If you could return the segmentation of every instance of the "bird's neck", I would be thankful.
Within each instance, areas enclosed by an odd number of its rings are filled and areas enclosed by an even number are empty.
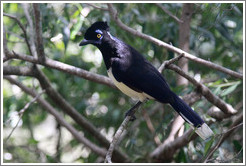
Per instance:
[[[118,56],[117,53],[117,49],[116,42],[114,40],[110,39],[108,40],[106,40],[102,42],[104,43],[99,46],[97,46],[100,51],[101,51],[104,61],[104,62],[106,66],[107,70],[109,69],[111,65],[111,61],[112,61],[111,59],[116,57]]]

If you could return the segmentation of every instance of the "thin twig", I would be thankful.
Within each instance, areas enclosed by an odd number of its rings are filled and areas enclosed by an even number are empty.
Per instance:
[[[136,127],[137,129],[138,127],[143,120],[144,122],[144,117],[140,117],[136,119],[131,126],[130,129],[126,130],[128,131],[125,130],[125,131],[122,136],[121,135],[119,142],[118,140],[119,144],[123,139],[124,141],[124,138],[127,134],[128,133],[131,131],[135,131]],[[163,109],[161,106],[163,104],[159,103],[156,103],[153,107],[149,108],[147,113],[149,114],[147,115],[151,117],[152,116]]]
[[[32,52],[30,44],[28,40],[28,39],[25,27],[24,27],[18,18],[12,15],[5,13],[3,13],[3,16],[6,16],[14,20],[15,20],[22,30],[24,35],[25,41],[28,47],[28,49],[31,55],[33,55]]]
[[[152,122],[151,121],[151,120],[145,109],[143,109],[142,112],[143,112],[143,116],[146,122],[147,126],[150,131],[154,136],[154,140],[156,144],[156,145],[160,145],[161,143],[161,142],[158,136],[156,135],[154,127]]]
[[[225,160],[214,159],[210,159],[206,161],[208,163],[212,161],[215,163],[215,161],[221,163],[223,162],[224,163],[232,161],[232,160],[238,156],[239,156],[239,155],[243,150],[243,148],[241,148],[239,152],[232,157],[228,159],[228,158]],[[241,162],[242,162],[242,161],[241,160]]]
[[[112,163],[111,158],[112,158],[112,154],[117,143],[121,135],[129,122],[131,118],[131,116],[126,116],[124,120],[116,132],[111,143],[106,155],[105,160],[104,162],[107,163]],[[140,101],[136,103],[129,111],[133,113],[132,114],[133,116],[139,106],[143,103],[144,103],[147,101],[141,102]]]
[[[29,102],[18,112],[19,118],[18,122],[16,124],[13,128],[10,133],[6,139],[6,143],[8,141],[12,134],[14,132],[18,125],[21,119],[25,112],[29,107],[29,106],[37,100],[45,91],[46,90],[42,90],[42,92],[40,93],[34,98]]]
[[[55,157],[60,163],[61,153],[61,139],[62,137],[61,126],[58,122],[56,125],[56,128],[58,133],[56,147],[56,152]]]
[[[116,143],[117,145],[118,140],[120,137],[122,133],[126,127],[126,126],[130,120],[131,117],[129,116],[127,116],[122,123],[115,134],[108,150],[106,155],[105,160],[104,162],[107,163],[112,163],[111,158],[112,158],[112,154],[114,150]]]
[[[176,21],[179,23],[183,23],[183,20],[180,20],[177,16],[173,15],[170,11],[160,4],[156,3],[156,5],[160,8],[167,14],[171,17]]]
[[[87,3],[86,4],[86,5],[91,6],[96,9],[103,10],[104,11],[108,11],[108,8],[105,8],[99,7],[93,4]]]
[[[217,134],[218,135],[223,135],[229,132],[231,132],[231,131],[236,129],[237,128],[238,128],[244,124],[242,123],[241,123],[237,125],[232,127],[228,130],[224,132]]]
[[[161,66],[159,67],[158,71],[161,73],[166,67],[167,66],[174,63],[175,62],[179,60],[183,57],[184,54],[183,53],[178,56],[169,60],[163,62]]]
[[[90,149],[97,154],[103,157],[106,155],[106,149],[100,147],[92,142],[83,135],[72,126],[72,125],[65,121],[65,120],[56,109],[52,106],[45,100],[41,98],[37,98],[37,102],[47,111],[56,118],[57,122],[59,123],[69,131],[74,137],[76,139],[81,143],[88,147]],[[27,87],[18,81],[8,76],[4,76],[4,79],[6,79],[12,84],[16,85],[21,88],[24,92],[31,96],[35,98],[38,95],[34,90]]]
[[[212,147],[203,161],[205,163],[207,162],[210,157],[211,159],[211,157],[213,154],[220,146],[228,137],[229,139],[229,135],[236,129],[243,125],[243,113],[241,113],[236,119],[232,125],[231,125],[230,129],[225,132],[218,134],[219,136],[220,134],[220,138],[216,144]]]
[[[184,57],[185,57],[193,61],[206,66],[213,69],[220,71],[234,77],[241,79],[243,79],[243,74],[236,72],[221,66],[206,60],[199,58],[198,57],[188,53],[178,48],[164,42],[158,39],[140,32],[136,31],[136,30],[129,27],[123,23],[122,22],[118,17],[118,13],[111,3],[106,4],[108,5],[109,12],[111,16],[112,19],[116,22],[119,27],[128,32],[134,35],[149,41],[157,45],[158,46],[165,48],[169,50],[177,53],[180,54],[184,53]]]

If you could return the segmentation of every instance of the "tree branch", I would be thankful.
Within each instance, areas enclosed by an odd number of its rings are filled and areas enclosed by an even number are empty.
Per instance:
[[[218,121],[220,121],[229,117],[231,117],[231,116],[230,114],[226,114],[217,107],[216,106],[212,106],[208,111],[207,114],[212,117],[216,119]],[[234,110],[240,110],[243,106],[243,100],[241,101],[237,104],[236,104],[234,108],[236,109]]]
[[[152,122],[151,121],[151,120],[145,109],[142,110],[142,111],[144,119],[145,119],[147,126],[150,131],[154,136],[154,140],[156,145],[160,145],[161,143],[160,139],[159,138],[155,133],[155,130]]]
[[[75,67],[71,65],[66,64],[61,62],[50,59],[46,57],[45,61],[41,61],[38,59],[31,56],[17,53],[13,52],[14,53],[8,53],[8,55],[6,57],[9,59],[18,59],[30,62],[35,64],[39,64],[55,69],[71,74],[78,76],[91,81],[96,82],[101,84],[106,85],[113,88],[116,88],[112,81],[108,78],[108,77],[97,74],[90,72],[87,71],[80,68]]]
[[[158,70],[161,74],[162,72],[168,65],[172,64],[177,61],[178,61],[182,58],[184,54],[182,54],[178,56],[169,60],[164,61],[158,69]]]
[[[82,143],[89,148],[94,152],[99,155],[103,157],[106,155],[106,150],[103,148],[99,147],[95,144],[93,143],[78,132],[73,126],[66,122],[63,118],[58,112],[58,111],[53,108],[48,102],[41,98],[37,98],[37,102],[46,110],[55,117],[57,121],[69,131],[80,143]],[[34,91],[32,89],[28,88],[21,83],[12,78],[8,76],[4,76],[4,79],[6,79],[12,84],[14,84],[21,88],[24,92],[30,95],[35,98],[36,97],[39,95]]]
[[[99,7],[93,4],[87,3],[86,4],[86,5],[91,6],[96,9],[103,10],[104,11],[108,11],[108,9],[106,8]]]
[[[12,130],[11,131],[9,135],[7,136],[6,141],[7,142],[11,136],[14,131],[17,127],[21,119],[25,112],[29,107],[29,106],[37,100],[45,91],[44,89],[41,93],[37,94],[37,96],[35,97],[29,102],[18,112],[19,118],[18,122],[16,124]]]
[[[179,47],[182,50],[186,52],[190,52],[190,25],[194,9],[193,8],[194,4],[192,3],[184,3],[182,6],[182,10],[181,19],[183,22],[184,23],[179,23],[178,41]],[[178,65],[184,72],[188,72],[189,68],[188,64],[189,60],[186,58],[182,58],[179,62],[178,60]],[[183,77],[181,75],[177,75],[176,78],[176,83],[178,86],[181,85],[188,85],[188,80],[187,80]]]
[[[10,53],[8,49],[7,44],[6,33],[5,26],[3,26],[3,49],[5,56],[3,58],[3,63],[8,60],[9,60],[9,57],[8,56]]]
[[[111,143],[106,155],[105,160],[104,162],[107,163],[112,163],[111,158],[112,158],[112,154],[117,143],[121,135],[126,127],[126,126],[129,122],[131,118],[131,116],[126,116],[124,120],[116,132]],[[132,115],[134,115],[137,109],[137,108],[143,103],[139,101],[139,102],[132,107],[129,111],[132,111]],[[145,103],[145,102],[146,101],[142,102]]]
[[[173,70],[187,79],[198,88],[198,91],[210,102],[219,108],[225,113],[228,114],[232,114],[230,115],[237,113],[237,109],[236,111],[232,106],[227,103],[226,103],[221,99],[212,93],[209,88],[208,88],[204,85],[195,80],[193,77],[191,77],[180,69],[179,67],[173,64],[171,64],[166,67],[172,70]]]
[[[197,134],[194,134],[193,130],[191,129],[190,129],[184,133],[181,137],[177,137],[174,141],[167,141],[159,146],[152,152],[150,153],[150,157],[154,159],[164,159],[165,162],[170,162],[170,160],[173,156],[176,151],[189,143],[189,142],[197,137]]]
[[[183,20],[181,20],[170,12],[170,11],[160,4],[156,3],[156,7],[157,6],[162,9],[162,10],[176,21],[179,23],[183,23]]]
[[[177,147],[179,148],[174,147],[174,149],[170,150],[171,149],[171,145],[170,147],[165,147],[172,142],[176,140],[176,138],[180,138],[175,136],[179,130],[180,130],[183,125],[184,121],[182,117],[178,115],[173,122],[170,122],[170,124],[172,124],[170,133],[169,134],[167,138],[168,139],[165,139],[161,146],[157,147],[151,154],[151,155],[155,155],[155,157],[153,156],[151,157],[158,158],[158,159],[162,156],[163,159],[163,155],[161,154],[165,154],[167,153],[168,155],[164,157],[165,162],[166,161],[170,161],[173,157],[174,153],[179,149],[188,144],[182,144]],[[192,105],[201,98],[199,94],[195,92],[193,92],[184,96],[183,95],[183,100],[189,105],[191,106]],[[174,143],[177,144],[181,144],[178,142]],[[195,136],[194,139],[196,138]],[[190,141],[192,140],[191,138]],[[184,135],[183,133],[182,135]],[[180,142],[182,142],[181,140]],[[186,143],[188,143],[187,141]],[[168,153],[169,152],[171,153]]]
[[[28,8],[32,5],[27,3],[23,3],[21,4],[25,14],[25,16],[29,25],[28,34],[30,37],[30,44],[31,48],[30,49],[32,50],[32,54],[30,55],[34,55],[35,58],[37,58],[37,54],[35,44],[34,34],[35,35],[34,31],[34,27],[32,17],[31,19],[32,14],[29,13]]]
[[[216,144],[216,145],[213,146],[208,153],[208,154],[203,161],[204,163],[208,162],[208,161],[212,156],[213,154],[220,146],[233,132],[236,128],[237,129],[243,125],[243,111],[234,121],[230,127],[231,128],[227,131],[223,133],[222,133],[220,138]]]
[[[231,114],[226,114],[217,107],[213,105],[208,111],[207,114],[212,117],[216,119],[218,121],[220,121],[227,118],[231,117]]]
[[[51,85],[48,80],[44,75],[40,73],[40,71],[35,70],[35,65],[34,68],[30,69],[24,68],[10,67],[4,68],[7,70],[3,73],[10,75],[14,74],[15,75],[20,75],[33,76],[37,78],[38,78],[42,87],[47,90],[47,94],[53,99],[58,106],[69,115],[79,124],[92,134],[94,137],[106,147],[108,147],[109,143],[107,139],[103,136],[101,134],[97,129],[80,114],[68,103],[63,99],[61,95],[56,92],[51,86]],[[112,83],[107,77],[88,72],[82,69],[76,68],[76,67],[61,63],[62,62],[52,60],[48,58],[43,62],[40,62],[40,60],[31,56],[25,55],[21,55],[14,52],[12,53],[14,54],[9,53],[8,58],[12,58],[24,60],[35,64],[43,64],[43,65],[71,73],[76,73],[76,75],[82,76],[88,78],[92,78],[93,80],[97,80],[100,82],[104,81],[104,85],[106,80],[106,85],[110,86],[111,84],[115,89],[115,87]],[[116,152],[113,158],[116,161],[125,162],[129,161],[128,157],[120,151],[116,150]]]
[[[17,17],[11,15],[6,13],[3,13],[3,16],[6,16],[14,20],[15,20],[22,30],[24,35],[25,41],[28,47],[30,54],[33,55],[32,52],[30,44],[28,40],[28,39],[25,27],[24,27]],[[6,40],[6,37],[5,35],[5,39],[4,39],[7,44]]]
[[[36,67],[32,70],[35,72],[35,77],[39,80],[40,84],[43,89],[46,89],[47,93],[49,96],[57,105],[59,107],[65,112],[73,118],[80,126],[84,128],[98,140],[103,146],[108,147],[109,145],[109,143],[107,139],[98,131],[96,127],[92,124],[84,117],[72,106],[54,89],[52,88],[51,84],[46,76]],[[129,161],[128,156],[117,150],[113,158],[116,161],[124,162]]]
[[[34,77],[34,72],[33,74],[32,68],[24,66],[20,67],[14,66],[3,66],[3,75],[14,75],[25,76],[29,76]]]
[[[44,74],[34,65],[32,68],[24,67],[9,67],[11,66],[4,67],[4,73],[10,75],[17,75],[32,76],[38,79],[40,83],[42,88],[45,89],[47,94],[57,105],[59,107],[76,121],[79,125],[85,129],[97,139],[103,146],[108,147],[109,145],[109,141],[98,131],[96,127],[92,124],[85,118],[73,107],[54,89],[52,88],[51,84]],[[125,162],[129,161],[128,156],[118,150],[116,150],[113,157],[114,160],[120,162]]]
[[[38,55],[38,57],[40,60],[41,61],[45,61],[45,56],[43,43],[42,30],[42,26],[41,15],[40,8],[38,3],[33,3],[34,14],[35,22],[35,26],[36,38],[36,42],[35,42]]]
[[[208,61],[204,60],[186,52],[178,48],[168,44],[160,40],[153,37],[137,31],[127,26],[123,23],[121,21],[118,17],[118,13],[117,12],[114,8],[112,4],[108,3],[107,5],[108,5],[109,12],[111,16],[112,19],[116,22],[119,27],[128,32],[134,35],[144,39],[153,43],[157,45],[158,46],[165,48],[176,53],[181,54],[183,53],[185,57],[193,61],[206,66],[213,69],[220,71],[234,77],[241,79],[243,79],[243,74],[236,72],[221,66]]]

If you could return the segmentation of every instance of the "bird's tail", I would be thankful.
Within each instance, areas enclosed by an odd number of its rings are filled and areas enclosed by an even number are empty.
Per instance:
[[[193,129],[195,128],[195,132],[204,140],[208,138],[214,134],[212,130],[209,127],[201,118],[193,109],[189,106],[180,98],[175,94],[174,95],[172,102],[170,103],[171,105],[179,114],[186,122],[190,124]]]

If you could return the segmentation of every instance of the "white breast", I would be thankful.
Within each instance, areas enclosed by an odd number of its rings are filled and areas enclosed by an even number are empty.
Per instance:
[[[115,78],[112,73],[112,69],[111,68],[107,71],[108,73],[108,75],[114,83],[116,87],[122,91],[122,92],[135,100],[138,100],[143,101],[147,98],[152,99],[154,98],[144,93],[140,93],[136,91],[135,91],[127,86],[121,82],[118,82]]]

